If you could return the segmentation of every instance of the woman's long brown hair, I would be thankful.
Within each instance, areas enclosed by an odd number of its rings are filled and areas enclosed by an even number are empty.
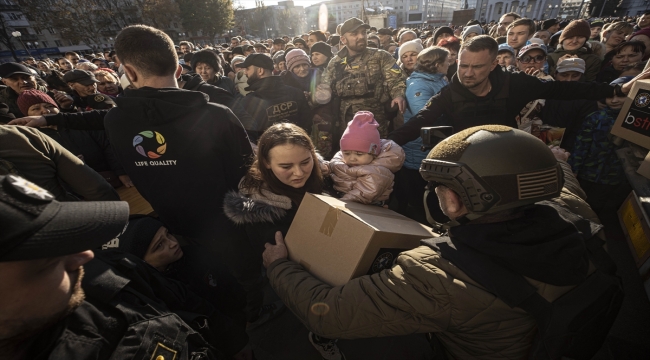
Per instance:
[[[323,180],[318,158],[316,154],[314,145],[305,131],[298,126],[291,123],[279,123],[272,126],[265,131],[259,139],[258,144],[258,151],[251,166],[240,187],[256,189],[259,192],[261,188],[265,188],[275,194],[289,197],[296,206],[300,204],[306,192],[320,194],[323,190]],[[275,175],[270,168],[267,167],[270,163],[269,153],[275,146],[290,144],[301,146],[310,151],[312,156],[314,165],[312,171],[305,184],[302,188],[295,188],[282,183]]]

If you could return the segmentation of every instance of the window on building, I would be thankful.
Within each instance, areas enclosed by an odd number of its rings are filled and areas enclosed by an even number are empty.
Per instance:
[[[9,13],[8,16],[9,14],[9,19],[12,20],[18,20],[18,18],[16,14],[14,13]]]
[[[178,28],[178,24],[175,22],[174,21],[173,26],[174,28]]]
[[[408,14],[408,21],[422,21],[422,13],[417,13],[415,14]]]
[[[41,42],[44,48],[45,48],[49,47],[49,43],[48,45],[47,41],[43,41]]]
[[[61,41],[59,40],[55,40],[55,43],[57,47],[63,47],[63,45]]]
[[[42,30],[38,27],[34,27],[35,33],[39,35],[42,35]]]
[[[496,7],[496,14],[499,15],[501,14],[502,8],[503,5],[500,3],[501,4],[497,4]]]
[[[50,34],[55,34],[55,30],[51,27],[50,27],[47,29]]]
[[[410,5],[409,10],[418,10],[418,5],[416,4],[414,5]]]

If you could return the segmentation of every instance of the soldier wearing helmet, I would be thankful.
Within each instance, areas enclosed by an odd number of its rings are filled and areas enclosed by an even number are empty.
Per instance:
[[[458,265],[467,261],[460,249],[492,259],[518,275],[530,291],[552,302],[592,275],[584,239],[597,238],[601,226],[589,219],[595,216],[585,203],[576,180],[566,162],[567,154],[561,149],[550,149],[535,137],[520,130],[498,125],[488,125],[465,129],[440,142],[422,163],[420,173],[429,183],[429,191],[435,190],[439,197],[441,208],[450,219],[447,235],[425,240],[420,247],[401,253],[390,268],[378,273],[357,278],[342,286],[331,287],[312,276],[298,264],[288,260],[282,235],[276,234],[276,245],[267,244],[264,260],[271,285],[283,301],[311,331],[321,336],[344,339],[428,333],[437,358],[472,359],[523,359],[530,355],[537,327],[534,318],[519,307],[511,306],[483,286],[477,276],[471,275]],[[329,310],[317,314],[311,311],[314,304]],[[459,258],[458,262],[450,260],[449,249]]]

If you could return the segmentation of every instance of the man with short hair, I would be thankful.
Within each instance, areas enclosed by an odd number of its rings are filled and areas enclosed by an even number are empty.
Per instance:
[[[74,68],[81,58],[76,52],[66,52],[65,54],[65,58],[69,60],[72,64]]]
[[[193,46],[190,42],[186,41],[181,41],[179,44],[179,48],[182,54],[186,54],[192,52],[193,48]]]
[[[517,127],[516,117],[524,106],[529,102],[536,99],[551,99],[568,100],[587,99],[596,100],[630,92],[633,81],[620,86],[612,86],[603,83],[545,82],[524,73],[511,73],[502,71],[496,59],[498,48],[496,41],[492,38],[482,35],[462,44],[459,54],[457,76],[439,93],[432,97],[428,103],[420,112],[401,127],[393,131],[388,138],[401,145],[418,138],[422,127],[442,125],[452,125],[455,132],[474,126],[488,124],[497,124]],[[650,71],[640,74],[636,79],[650,78]]]
[[[536,27],[534,21],[530,19],[518,19],[509,25],[507,29],[507,43],[518,53],[519,50],[527,44],[528,40],[532,37],[535,32]]]
[[[317,42],[321,41],[322,42],[326,42],[327,38],[325,34],[321,31],[320,30],[316,30],[309,33],[309,36],[307,41],[307,45],[309,49]]]
[[[213,212],[215,204],[222,204],[226,192],[238,189],[239,180],[245,175],[252,150],[247,134],[240,122],[228,107],[208,102],[206,94],[197,91],[179,90],[177,81],[182,71],[172,40],[163,31],[144,25],[135,25],[124,28],[118,35],[114,46],[133,89],[125,89],[123,95],[115,99],[117,106],[109,111],[104,120],[105,129],[116,156],[140,193],[149,203],[171,232],[201,244],[218,260],[228,265],[236,278],[248,291],[257,285],[259,264],[251,270],[245,268],[255,261],[246,257],[250,254],[244,230],[235,227],[221,212]],[[249,307],[259,309],[260,304]],[[255,314],[249,313],[251,322]]]
[[[507,30],[508,26],[516,20],[521,18],[522,17],[518,14],[514,12],[510,12],[502,15],[499,21],[499,23],[497,27],[496,36],[493,37],[507,36]]]
[[[288,122],[298,125],[310,135],[312,126],[312,113],[302,91],[298,89],[284,84],[282,77],[272,75],[273,67],[273,60],[265,54],[252,54],[247,57],[240,67],[245,69],[248,86],[245,90],[250,91],[243,99],[243,108],[248,110],[255,123],[246,125],[246,129],[254,141],[269,127],[276,123],[283,122]]]
[[[404,100],[405,86],[405,75],[397,64],[392,56],[383,50],[367,48],[367,30],[370,26],[357,18],[351,18],[346,20],[341,28],[341,42],[345,45],[329,63],[322,77],[322,82],[316,90],[334,94],[341,98],[340,113],[340,120],[335,124],[334,129],[333,145],[336,145],[347,124],[359,110],[371,111],[379,124],[379,132],[383,138],[387,135],[390,120],[385,108],[397,107],[402,113],[406,105]]]

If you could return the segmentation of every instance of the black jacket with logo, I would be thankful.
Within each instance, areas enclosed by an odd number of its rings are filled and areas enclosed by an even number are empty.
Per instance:
[[[253,123],[243,123],[249,134],[256,139],[269,127],[276,123],[287,122],[295,124],[301,127],[309,134],[311,133],[312,121],[313,116],[304,94],[301,90],[284,84],[282,78],[278,76],[272,76],[260,79],[245,89],[252,92],[246,95],[243,99],[243,106],[252,117]]]
[[[188,237],[205,239],[218,237],[221,229],[219,224],[226,221],[220,210],[226,191],[235,189],[247,170],[247,163],[251,160],[252,149],[245,131],[239,121],[229,109],[223,106],[208,102],[208,96],[203,93],[172,88],[156,89],[146,87],[136,90],[126,89],[124,95],[115,100],[118,106],[110,110],[104,120],[105,128],[118,159],[142,196],[148,201],[171,232]]]

